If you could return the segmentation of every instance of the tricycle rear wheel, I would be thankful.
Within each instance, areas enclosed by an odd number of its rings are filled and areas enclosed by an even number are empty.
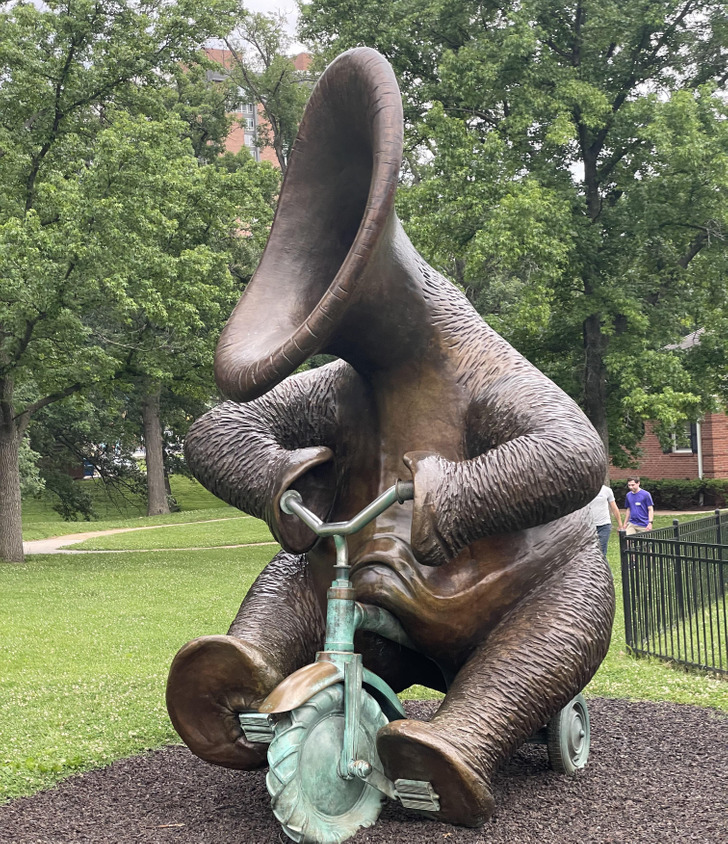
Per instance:
[[[552,769],[560,773],[573,774],[587,764],[590,747],[590,723],[587,705],[583,696],[579,694],[554,716],[547,726],[547,745],[550,765]]]

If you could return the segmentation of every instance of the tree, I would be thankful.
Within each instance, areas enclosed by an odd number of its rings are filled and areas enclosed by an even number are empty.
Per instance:
[[[140,504],[144,499],[146,490],[144,477],[132,456],[139,445],[139,425],[121,393],[109,395],[107,384],[100,384],[100,390],[87,389],[60,402],[49,404],[36,414],[29,428],[31,446],[38,453],[38,464],[44,489],[44,498],[53,502],[53,508],[65,521],[90,520],[97,516],[88,485],[74,480],[74,471],[93,467],[94,473],[100,480],[110,502]]]
[[[228,69],[232,79],[251,103],[260,104],[266,123],[259,125],[258,142],[261,147],[269,146],[273,148],[282,174],[285,175],[288,158],[310,90],[311,76],[308,72],[298,70],[289,54],[292,42],[284,27],[285,17],[279,14],[250,13],[241,7],[237,27],[224,39],[233,59]]]
[[[227,171],[222,167],[207,175],[197,163],[178,116],[168,110],[162,92],[179,65],[193,66],[198,49],[207,37],[229,30],[226,1],[137,4],[122,0],[76,0],[65,4],[52,0],[41,8],[22,2],[6,7],[0,18],[0,204],[0,560],[22,561],[19,462],[19,445],[34,413],[91,385],[111,381],[124,363],[123,341],[104,333],[110,327],[135,331],[134,318],[142,314],[159,325],[187,314],[199,330],[207,312],[226,309],[235,287],[220,249],[200,233],[218,230],[220,224],[202,220],[197,206],[185,204],[191,196],[198,199],[207,178],[220,191]],[[254,230],[254,219],[235,213],[226,221],[226,237],[242,226]],[[221,199],[218,193],[199,202],[210,205]],[[184,240],[191,227],[200,236]]]
[[[40,455],[31,448],[28,438],[24,438],[20,443],[19,452],[19,471],[21,482],[21,492],[23,496],[33,496],[38,495],[45,489],[45,483],[40,474],[38,463]]]
[[[705,389],[684,364],[684,356],[664,348],[704,320],[708,303],[721,309],[725,305],[726,242],[728,185],[726,100],[728,15],[724,3],[687,0],[601,0],[464,3],[453,6],[394,0],[377,28],[374,2],[353,6],[340,0],[316,0],[302,9],[302,37],[321,39],[331,52],[363,42],[381,49],[404,80],[410,166],[399,206],[407,229],[425,256],[463,286],[488,320],[581,403],[617,463],[629,461],[641,436],[643,420],[653,417],[669,426],[696,413],[710,401]]]
[[[104,192],[105,202],[119,209],[121,216],[112,215],[95,229],[93,265],[109,278],[116,272],[114,254],[106,249],[118,230],[123,232],[127,255],[124,270],[133,282],[108,293],[103,308],[88,316],[87,322],[94,340],[116,360],[116,390],[135,400],[142,421],[146,460],[149,515],[168,512],[164,475],[161,403],[165,390],[193,393],[203,388],[208,398],[213,390],[212,363],[217,335],[255,266],[272,218],[273,198],[278,186],[278,175],[270,165],[257,165],[246,151],[203,166],[191,153],[183,128],[173,115],[134,131],[120,118],[111,136],[98,144],[98,182],[88,184],[90,199]]]
[[[236,87],[230,79],[210,84],[207,77],[209,71],[219,71],[219,65],[200,53],[192,65],[177,66],[171,75],[169,86],[164,91],[165,104],[186,124],[184,135],[190,139],[195,155],[200,163],[212,163],[226,152],[226,141],[234,121],[232,113],[237,109],[240,97]]]

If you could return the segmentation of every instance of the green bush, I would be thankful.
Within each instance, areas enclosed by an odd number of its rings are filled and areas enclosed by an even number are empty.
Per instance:
[[[651,493],[656,509],[681,511],[695,509],[724,508],[728,499],[728,480],[720,479],[651,479],[642,477],[640,486]],[[626,480],[613,480],[611,484],[618,506],[623,507],[626,494],[628,489]]]

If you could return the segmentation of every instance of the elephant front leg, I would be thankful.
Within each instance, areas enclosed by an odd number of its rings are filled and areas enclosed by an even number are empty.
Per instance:
[[[496,767],[587,685],[607,652],[614,610],[614,590],[608,566],[594,544],[572,559],[568,570],[557,573],[521,601],[473,653],[459,671],[439,710],[429,723],[409,720],[394,721],[378,732],[377,747],[387,775],[393,780],[399,778],[429,781],[441,799],[438,819],[468,826],[479,826],[489,818],[495,806],[490,783]]]
[[[290,673],[312,661],[323,643],[325,624],[323,614],[315,595],[306,557],[281,551],[266,567],[249,590],[227,635],[207,636],[192,640],[180,649],[171,665],[166,694],[167,708],[174,727],[193,753],[206,761],[229,768],[252,769],[265,764],[267,745],[247,742],[237,719],[240,712],[257,707],[261,700]]]

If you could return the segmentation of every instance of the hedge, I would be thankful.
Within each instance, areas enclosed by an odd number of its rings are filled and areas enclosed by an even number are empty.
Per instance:
[[[724,508],[728,499],[728,480],[722,479],[663,479],[659,480],[641,477],[640,487],[650,492],[657,510],[683,510],[717,508]],[[626,494],[628,491],[627,480],[611,480],[611,486],[619,507],[623,509]]]

